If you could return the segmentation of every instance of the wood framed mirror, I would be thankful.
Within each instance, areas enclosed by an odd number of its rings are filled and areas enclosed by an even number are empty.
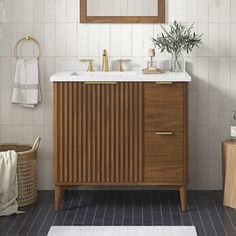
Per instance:
[[[165,0],[80,0],[80,22],[83,23],[165,23]]]

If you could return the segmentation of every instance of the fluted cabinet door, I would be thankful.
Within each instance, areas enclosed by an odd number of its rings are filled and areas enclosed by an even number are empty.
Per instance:
[[[54,180],[55,184],[67,185],[86,184],[139,183],[143,182],[143,139],[144,135],[143,130],[143,83],[92,84],[88,84],[76,82],[56,82],[54,85]]]

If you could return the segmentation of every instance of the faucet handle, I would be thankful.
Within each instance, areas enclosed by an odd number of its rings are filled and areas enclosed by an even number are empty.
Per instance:
[[[118,72],[120,72],[124,71],[122,65],[123,62],[127,62],[125,63],[131,62],[131,59],[119,59],[118,61],[117,59],[118,64],[117,69]]]
[[[93,65],[93,61],[95,60],[91,59],[81,59],[80,62],[88,62],[88,65],[87,72],[93,72],[94,70]]]

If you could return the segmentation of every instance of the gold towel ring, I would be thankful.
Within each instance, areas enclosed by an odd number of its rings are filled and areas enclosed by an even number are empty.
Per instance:
[[[25,41],[32,42],[32,41],[36,43],[39,49],[39,54],[37,58],[39,59],[41,57],[42,53],[42,49],[40,43],[35,39],[34,39],[32,35],[26,35],[26,36],[18,41],[17,42],[14,49],[14,56],[18,59],[19,57],[17,53],[18,47],[21,42]]]

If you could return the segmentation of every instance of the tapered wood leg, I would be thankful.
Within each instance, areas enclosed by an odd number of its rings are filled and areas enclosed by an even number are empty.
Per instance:
[[[179,189],[180,203],[181,207],[181,211],[185,211],[189,210],[187,208],[187,186],[181,186]]]
[[[62,195],[62,186],[55,186],[55,211],[59,211],[60,210]]]

